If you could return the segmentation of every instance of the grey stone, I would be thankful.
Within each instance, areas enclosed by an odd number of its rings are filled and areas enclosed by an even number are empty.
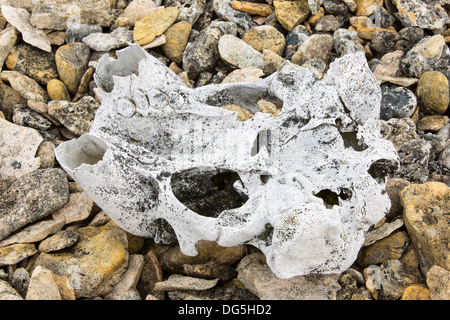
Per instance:
[[[233,66],[241,69],[250,67],[262,69],[264,68],[264,62],[262,53],[256,50],[248,44],[243,40],[236,37],[232,35],[223,35],[220,39],[218,43],[218,48],[221,59],[227,63]]]
[[[449,18],[446,11],[438,1],[420,0],[398,0],[393,2],[396,6],[399,12],[399,16],[402,22],[405,27],[411,26],[434,30],[437,29],[441,29],[449,23]]]
[[[12,119],[15,124],[19,125],[33,128],[39,130],[45,130],[49,128],[52,124],[48,119],[41,114],[21,104],[17,104],[14,108],[13,113],[13,117]]]
[[[13,273],[11,279],[11,284],[16,291],[24,298],[25,298],[28,290],[28,288],[31,278],[27,270],[23,268],[17,268]]]
[[[334,48],[339,57],[341,57],[349,53],[360,52],[365,53],[365,50],[358,39],[356,32],[350,31],[346,29],[340,28],[333,33]]]
[[[1,280],[0,281],[0,300],[24,300],[20,295],[7,281]]]
[[[417,107],[417,99],[415,95],[412,91],[407,88],[399,86],[388,86],[382,85],[382,96],[380,112],[380,118],[383,120],[388,120],[392,118],[404,118],[411,117],[415,111]]]
[[[156,282],[154,290],[157,291],[163,291],[186,290],[205,290],[209,289],[213,287],[218,283],[218,279],[209,280],[197,278],[175,274],[172,274],[167,280],[160,282]]]
[[[121,48],[127,46],[127,44],[132,42],[133,38],[133,31],[127,29],[122,27],[120,27],[109,33],[92,33],[82,39],[82,42],[88,46],[91,49],[95,51],[108,51]]]
[[[404,264],[400,260],[395,259],[389,260],[380,265],[381,298],[388,300],[395,300],[400,299],[402,295],[404,290],[410,285],[420,283],[422,279],[421,275],[418,269],[412,267]]]
[[[232,0],[213,0],[213,7],[216,14],[221,18],[227,21],[234,23],[238,27],[237,31],[240,38],[251,28],[257,26],[257,25],[252,19],[250,14],[237,10],[232,8]]]
[[[0,242],[0,247],[12,244],[19,243],[31,243],[41,241],[49,235],[55,233],[61,229],[64,224],[63,220],[56,221],[52,220],[44,220],[28,226],[17,233]]]
[[[185,21],[189,22],[192,27],[200,16],[205,12],[206,4],[207,0],[165,0],[164,3],[165,6],[176,6],[179,10],[179,15],[177,21]]]
[[[81,42],[83,38],[84,38],[93,33],[101,33],[103,29],[100,25],[96,24],[87,24],[75,23],[71,23],[67,25],[66,34],[66,43],[70,43]]]
[[[325,11],[325,14],[329,15],[340,16],[344,16],[349,14],[349,10],[345,3],[343,1],[339,0],[324,0],[322,5]]]
[[[326,15],[317,20],[317,21],[314,28],[316,32],[333,32],[340,28],[342,24],[343,21],[337,17],[330,15]]]

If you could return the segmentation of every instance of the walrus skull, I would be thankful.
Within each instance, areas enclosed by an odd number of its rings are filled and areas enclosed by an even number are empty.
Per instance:
[[[136,44],[132,44],[127,48],[117,52],[118,60],[105,56],[99,60],[94,78],[101,92],[102,102],[89,133],[61,144],[55,151],[59,163],[87,193],[120,227],[135,235],[167,241],[167,223],[176,236],[182,252],[188,255],[197,255],[196,244],[199,240],[215,241],[224,247],[250,243],[263,251],[273,272],[281,278],[312,273],[337,273],[345,271],[354,261],[369,228],[384,217],[391,204],[385,190],[385,181],[371,174],[371,167],[381,161],[396,163],[398,159],[394,146],[379,135],[379,114],[381,91],[362,53],[347,54],[331,63],[326,77],[319,81],[310,70],[304,68],[275,73],[257,82],[206,85],[195,89],[189,88],[168,68]],[[257,101],[263,99],[283,107],[278,117],[258,111]],[[233,103],[256,114],[248,121],[239,121],[235,112],[219,107]]]

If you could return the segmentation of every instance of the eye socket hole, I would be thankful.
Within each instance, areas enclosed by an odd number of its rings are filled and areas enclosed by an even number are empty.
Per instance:
[[[271,177],[270,175],[260,175],[260,179],[263,184],[266,184],[269,180]]]
[[[351,190],[347,188],[341,188],[339,194],[330,190],[331,189],[325,189],[321,190],[313,195],[315,196],[322,199],[326,207],[327,208],[331,209],[334,205],[339,205],[339,199],[344,200],[349,200],[351,199],[353,194]]]

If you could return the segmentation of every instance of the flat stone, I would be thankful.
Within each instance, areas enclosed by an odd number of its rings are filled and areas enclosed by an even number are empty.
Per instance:
[[[430,290],[428,287],[421,285],[409,285],[404,291],[402,295],[401,300],[431,300],[431,297]]]
[[[387,28],[367,27],[361,27],[356,30],[358,37],[365,40],[372,40],[372,42],[376,34],[380,34],[381,33],[382,35],[389,34],[387,35],[392,34],[392,37],[387,40],[391,40],[395,39],[394,34],[396,32],[394,27]],[[381,43],[387,43],[390,45],[390,41],[385,41]],[[387,52],[383,52],[381,53],[385,53]],[[377,48],[380,46],[376,47]]]
[[[0,32],[0,65],[3,67],[5,61],[10,52],[16,44],[18,39],[18,32],[16,28],[14,27],[8,27]]]
[[[79,237],[77,231],[66,229],[67,230],[62,230],[58,232],[39,243],[38,248],[39,252],[47,252],[45,253],[61,250],[67,248],[71,246],[77,242]],[[62,222],[65,220],[58,220]]]
[[[301,0],[297,1],[272,1],[275,8],[275,13],[277,18],[280,23],[287,31],[291,31],[294,27],[300,24],[305,21],[311,12],[307,0]]]
[[[110,33],[102,33],[100,32],[96,33],[92,33],[82,39],[82,42],[88,46],[91,50],[102,52],[118,49],[125,47],[127,44],[132,42],[133,38],[133,32],[123,27],[118,27]]]
[[[103,29],[100,25],[96,24],[71,23],[67,25],[66,34],[66,38],[65,36],[66,43],[69,43],[82,42],[82,39],[88,36],[93,33],[101,33]]]
[[[235,278],[237,274],[235,269],[233,267],[221,265],[214,261],[210,261],[203,264],[193,264],[195,265],[185,264],[183,267],[183,274],[193,277],[205,279],[219,279],[219,281],[225,282]]]
[[[431,300],[450,300],[450,271],[441,267],[437,265],[432,266],[426,274],[426,281],[428,288],[429,286],[430,292]]]
[[[379,76],[398,77],[402,76],[403,72],[401,69],[401,60],[404,54],[403,50],[397,50],[386,54],[381,58],[381,62],[377,66],[374,71],[375,77]]]
[[[1,280],[0,281],[0,300],[24,300],[20,295],[7,281]]]
[[[70,23],[94,24],[98,24],[103,27],[107,27],[111,26],[114,20],[113,16],[111,14],[110,1],[96,0],[46,0],[44,1],[40,1],[34,4],[32,13],[30,19],[32,25],[39,29],[61,30],[65,30]]]
[[[388,120],[392,118],[403,118],[412,116],[417,107],[417,101],[416,97],[412,91],[407,88],[399,86],[390,86],[382,85],[382,96],[380,112],[380,118],[383,120]]]
[[[310,36],[306,41],[301,44],[295,54],[292,56],[291,61],[296,64],[301,65],[308,60],[313,59],[320,59],[327,64],[333,47],[333,36],[326,34],[315,34]]]
[[[106,300],[126,300],[129,291],[136,291],[136,286],[139,280],[140,275],[144,265],[144,255],[134,254],[129,256],[129,262],[126,271],[122,274],[120,282],[116,285],[110,294],[105,297]],[[140,295],[137,293],[138,297]]]
[[[50,42],[45,32],[34,27],[32,25],[30,22],[30,15],[27,10],[20,8],[16,8],[2,4],[1,9],[2,13],[6,20],[18,30],[22,34],[22,38],[25,42],[30,44],[44,51],[49,52],[52,50]]]
[[[336,292],[342,287],[338,284],[339,274],[322,275],[318,274],[313,274],[302,276],[297,276],[287,279],[281,279],[276,276],[264,262],[264,257],[258,254],[252,254],[244,257],[237,266],[238,276],[238,280],[249,290],[258,296],[261,300],[336,300]]]
[[[442,182],[429,182],[424,184],[412,184],[403,189],[400,195],[404,210],[404,219],[406,227],[419,256],[422,273],[426,274],[433,265],[438,265],[450,271],[450,252],[447,247],[441,244],[450,242],[450,229],[449,222],[445,215],[449,210],[450,188]]]
[[[248,68],[238,69],[233,71],[223,79],[221,83],[228,83],[245,82],[249,82],[256,81],[260,80],[264,73],[261,69],[252,67],[246,67]]]
[[[67,277],[75,292],[77,298],[85,297],[90,298],[108,295],[120,280],[121,275],[125,271],[128,264],[128,258],[126,234],[123,230],[117,227],[114,223],[111,222],[101,227],[85,227],[77,229],[79,240],[72,246],[61,252],[45,253],[41,253],[35,262],[34,267],[40,266],[51,270],[54,274]]]
[[[264,25],[260,26],[254,27],[245,33],[242,39],[256,50],[262,53],[265,49],[270,50],[277,54],[281,56],[283,54],[286,41],[282,33],[279,32],[276,28],[269,25]]]
[[[85,96],[75,103],[59,100],[50,101],[48,105],[49,109],[48,113],[57,119],[71,132],[77,135],[81,135],[88,132],[93,122],[95,115],[100,103],[90,96]]]
[[[143,45],[147,44],[154,40],[156,36],[163,34],[176,20],[179,14],[179,10],[175,7],[169,7],[152,12],[146,16],[136,21],[134,30],[133,37],[134,42]]]
[[[447,77],[442,73],[438,71],[427,71],[422,74],[419,79],[416,90],[418,99],[420,104],[420,110],[425,113],[430,114],[444,114],[448,107],[450,100],[449,85]]]
[[[156,5],[154,1],[150,0],[134,0],[130,2],[116,21],[116,24],[119,26],[134,27],[134,25],[138,20],[155,11],[163,8]]]
[[[376,242],[380,240],[385,238],[398,229],[404,225],[403,219],[397,219],[392,222],[387,222],[383,223],[380,227],[373,229],[369,231],[364,242],[363,247],[371,245]]]
[[[51,169],[39,169],[23,175],[14,182],[2,195],[0,199],[0,240],[2,240],[15,231],[30,223],[40,220],[66,204],[69,196],[68,183],[65,173],[60,169]]]
[[[52,124],[48,119],[41,114],[33,110],[28,107],[23,105],[17,104],[14,108],[13,115],[12,119],[14,123],[21,126],[30,127],[39,130],[47,130]]]
[[[267,16],[274,12],[274,7],[268,4],[258,3],[254,3],[246,1],[232,1],[232,8],[236,10],[242,11],[248,13],[252,15]]]
[[[155,291],[164,291],[185,290],[205,290],[209,289],[213,287],[218,283],[218,279],[209,280],[180,275],[176,274],[172,274],[167,280],[160,282],[155,283]]]
[[[43,52],[39,49],[27,44],[20,44],[11,50],[9,55],[6,61],[6,65],[10,70],[17,71],[29,77],[37,82],[41,85],[46,86],[50,80],[58,78],[58,73],[55,61],[55,55],[51,52]]]
[[[34,244],[13,244],[8,246],[0,248],[0,267],[7,265],[13,265],[37,253],[37,251]]]
[[[39,266],[34,269],[32,274],[30,282],[25,300],[62,300],[59,290],[58,286],[55,281],[53,277],[53,273],[49,270],[48,270]]]
[[[64,223],[62,220],[58,221],[50,220],[46,220],[31,225],[23,229],[17,233],[11,236],[0,242],[0,248],[11,244],[22,243],[31,243],[38,242],[44,239],[49,235],[57,232],[63,227]]]
[[[422,131],[431,131],[436,132],[443,128],[449,121],[448,117],[444,115],[428,115],[419,120],[416,126],[417,130]]]
[[[65,84],[70,94],[74,95],[76,94],[82,77],[87,69],[90,56],[90,49],[83,43],[78,42],[76,43],[70,43],[59,47],[55,54],[55,59],[60,80]]]
[[[236,37],[232,35],[225,35],[220,38],[218,44],[218,48],[221,59],[227,63],[238,68],[253,67],[263,69],[264,67],[264,62],[262,57],[262,53],[258,51],[253,48],[243,40]]]
[[[40,166],[40,159],[35,157],[37,150],[43,139],[39,133],[35,129],[19,126],[3,119],[0,119],[0,133],[2,138],[0,142],[0,154],[1,158],[0,165],[2,169],[0,172],[0,191],[3,191],[18,178],[39,168]]]
[[[158,295],[161,293],[154,292],[154,287],[157,282],[163,281],[163,273],[162,268],[157,256],[153,250],[149,250],[144,257],[144,262],[142,270],[136,288],[142,297],[146,297],[150,294]]]
[[[52,213],[53,220],[59,220],[61,219],[65,221],[65,224],[81,221],[89,217],[93,207],[93,201],[89,198],[85,192],[79,192],[70,194],[69,199],[65,206],[56,211]]]
[[[164,32],[165,42],[161,47],[162,50],[167,57],[172,61],[180,65],[182,64],[182,59],[183,53],[188,42],[191,31],[191,26],[188,22],[184,21],[179,21],[171,26]]]
[[[34,80],[29,77],[24,75],[19,72],[15,71],[2,71],[1,76],[2,80],[9,82],[12,88],[19,92],[22,96],[24,98],[28,100],[32,100],[44,102],[48,102],[48,95],[45,89],[44,89]]]
[[[375,13],[377,6],[383,6],[383,0],[355,0],[357,7],[355,14],[358,16],[369,16]]]

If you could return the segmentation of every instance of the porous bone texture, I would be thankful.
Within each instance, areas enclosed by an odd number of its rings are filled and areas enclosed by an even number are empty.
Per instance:
[[[396,151],[389,141],[381,139],[379,129],[381,91],[362,53],[348,54],[332,63],[325,78],[319,81],[306,67],[273,74],[257,82],[206,85],[195,89],[189,88],[169,69],[136,44],[117,52],[118,60],[105,56],[98,62],[95,80],[102,93],[102,102],[89,133],[60,145],[55,152],[60,164],[98,205],[122,228],[138,236],[153,238],[161,243],[167,240],[167,223],[176,236],[182,252],[188,255],[197,255],[196,243],[202,239],[216,242],[224,247],[250,243],[262,250],[271,269],[280,278],[313,273],[339,273],[347,269],[354,261],[370,226],[382,219],[391,205],[385,190],[385,181],[371,175],[371,167],[381,161],[398,162]],[[216,209],[225,198],[217,197],[202,211],[182,200],[204,194],[204,189],[221,175],[232,182],[231,188],[242,202]],[[283,107],[278,117],[259,112],[257,102],[262,99]],[[255,116],[246,121],[239,121],[235,113],[220,106],[234,104],[253,112]]]

